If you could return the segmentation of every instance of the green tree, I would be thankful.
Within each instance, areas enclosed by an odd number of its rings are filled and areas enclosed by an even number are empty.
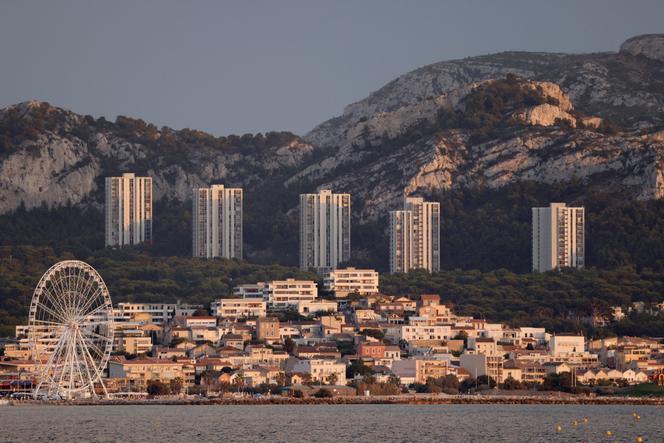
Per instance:
[[[171,392],[168,385],[158,380],[149,380],[147,387],[147,392],[149,395],[156,396],[167,395]]]
[[[335,385],[337,383],[338,379],[338,378],[337,374],[333,373],[330,373],[326,378],[327,383],[331,385]]]
[[[170,392],[175,395],[176,395],[181,393],[184,386],[184,381],[181,377],[176,377],[170,381]]]
[[[321,388],[323,389],[319,389],[314,395],[314,397],[319,398],[329,398],[333,397],[333,395],[331,391],[325,388]]]

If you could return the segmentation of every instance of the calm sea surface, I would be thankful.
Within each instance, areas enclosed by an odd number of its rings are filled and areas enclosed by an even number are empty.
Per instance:
[[[639,436],[650,442],[664,442],[664,409],[647,406],[561,406],[539,405],[390,405],[218,406],[38,406],[0,407],[0,441],[15,442],[76,442],[80,441],[109,442],[143,441],[148,442],[198,442],[209,441],[254,442],[258,441],[279,442],[415,442],[568,442],[572,441],[601,442],[609,441],[632,442]],[[637,422],[631,414],[635,411],[642,417]],[[613,432],[612,438],[606,435],[607,430]],[[563,429],[556,433],[558,423]],[[580,423],[573,428],[572,420]]]

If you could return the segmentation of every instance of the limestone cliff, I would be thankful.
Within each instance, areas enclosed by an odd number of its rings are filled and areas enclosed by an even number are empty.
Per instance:
[[[191,187],[220,182],[253,190],[269,189],[277,200],[282,194],[327,187],[353,194],[354,213],[374,219],[397,205],[403,193],[425,193],[457,187],[498,187],[521,179],[547,183],[580,180],[588,186],[621,193],[630,198],[661,198],[664,194],[664,139],[664,66],[661,35],[630,38],[617,53],[585,54],[557,54],[510,52],[433,64],[403,75],[363,99],[346,107],[342,115],[321,124],[302,138],[288,133],[219,137],[188,129],[177,131],[122,117],[112,123],[37,102],[27,102],[0,110],[0,213],[7,213],[22,204],[27,208],[68,204],[102,205],[103,176],[129,171],[153,176],[155,199],[189,200]],[[535,91],[536,98],[511,109],[487,132],[473,123],[467,100],[509,75],[517,75],[524,90]],[[449,125],[441,115],[463,116],[466,125]],[[605,130],[605,122],[616,122],[622,129]],[[282,206],[292,209],[298,204],[292,196]]]
[[[22,126],[27,129],[14,135],[14,144],[8,136],[0,153],[0,213],[8,212],[22,204],[28,209],[44,204],[50,207],[70,203],[101,204],[101,191],[104,176],[132,171],[153,177],[154,197],[158,200],[165,197],[178,200],[189,200],[193,187],[222,182],[234,186],[248,186],[278,171],[297,169],[314,147],[291,134],[281,133],[252,138],[247,136],[223,139],[192,131],[174,131],[167,128],[158,129],[141,121],[123,118],[118,123],[98,122],[80,115],[39,102],[26,102],[0,110],[0,119],[7,126]]]

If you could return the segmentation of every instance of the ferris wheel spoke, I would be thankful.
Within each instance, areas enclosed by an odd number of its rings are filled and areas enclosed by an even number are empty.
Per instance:
[[[67,286],[68,288],[68,297],[70,301],[70,308],[72,313],[76,311],[76,306],[78,302],[79,294],[76,287],[77,281],[76,272],[76,268],[68,270]]]
[[[84,321],[92,317],[93,318],[98,314],[102,312],[108,312],[108,308],[105,304],[101,304],[91,311],[85,314],[82,320]]]
[[[63,324],[67,322],[62,315],[56,312],[47,306],[40,302],[36,305],[51,315],[55,318],[61,321]]]
[[[94,303],[99,301],[99,295],[100,295],[102,291],[102,289],[103,288],[99,287],[91,294],[83,307],[78,311],[78,315],[87,315],[87,311],[94,305]]]
[[[33,323],[37,323],[40,325],[50,326],[57,327],[63,327],[63,324],[61,323],[50,321],[39,319],[35,319],[34,318]]]
[[[65,268],[62,273],[62,277],[60,280],[61,285],[63,289],[63,292],[65,304],[68,313],[73,313],[74,305],[74,295],[71,286],[71,274],[72,270],[69,268]]]
[[[79,358],[79,354],[82,358],[83,354],[79,350],[77,334],[74,334],[73,339],[72,337],[73,342],[72,347],[73,345],[73,354],[75,362],[75,366],[76,371],[80,384],[77,388],[85,387],[87,384],[84,378],[84,375],[81,367],[83,363],[83,365],[87,367],[87,363],[84,362],[82,363]]]
[[[101,357],[103,357],[105,353],[105,352],[101,350],[93,340],[87,337],[83,336],[81,332],[79,330],[79,334],[83,339],[85,344],[87,345],[88,349],[92,349],[95,353]]]
[[[66,295],[67,305],[69,312],[73,312],[75,300],[75,294],[72,287],[72,269],[66,269],[65,276],[63,280],[63,284],[66,289]]]
[[[54,331],[49,331],[40,333],[36,332],[34,334],[32,338],[35,339],[40,339],[42,340],[50,338],[55,339],[59,339],[59,335],[57,334],[61,334],[62,330],[58,330]],[[56,337],[53,336],[55,333]]]
[[[112,340],[110,337],[99,334],[93,331],[86,331],[86,334],[93,335],[99,339],[103,340],[107,342],[112,342]]]
[[[85,298],[88,293],[87,285],[88,279],[87,273],[83,269],[79,269],[77,274],[76,285],[75,287],[77,295],[77,301],[74,310],[77,314],[80,311],[81,304],[85,302]]]
[[[59,303],[63,312],[68,312],[67,293],[63,280],[63,271],[59,270],[52,280],[50,282],[53,289],[53,293],[55,298]]]
[[[94,276],[86,272],[83,273],[86,282],[82,285],[82,289],[81,293],[87,297],[92,298],[89,294],[90,294],[96,282]],[[82,312],[83,310],[82,305],[79,304],[77,312]],[[91,294],[96,294],[97,290],[93,290]]]
[[[48,289],[44,288],[42,293],[44,294],[46,299],[50,301],[54,308],[60,310],[60,312],[65,313],[67,312],[66,308],[62,302],[62,300],[50,291]],[[46,300],[43,301],[46,302]]]
[[[88,361],[87,354],[85,351],[85,344],[81,337],[79,332],[76,338],[76,345],[79,350],[83,360],[81,365],[84,367],[87,377],[87,381],[86,383],[90,385],[94,385],[94,379],[90,371],[90,364],[95,365],[95,361]],[[81,377],[83,374],[81,371]]]
[[[56,377],[58,379],[57,384],[58,386],[62,386],[62,382],[65,374],[65,368],[67,364],[68,360],[69,343],[68,339],[70,334],[69,331],[65,330],[65,334],[63,334],[63,339],[54,353],[56,356],[60,355],[60,358],[56,357],[53,362],[54,371],[52,377],[55,381]]]
[[[45,366],[42,368],[41,373],[42,377],[49,375],[51,369],[57,357],[57,356],[61,349],[62,344],[65,339],[66,334],[62,334],[56,344],[55,348],[49,357]],[[36,364],[42,365],[41,363],[35,355]]]
[[[75,268],[73,272],[73,279],[72,290],[74,295],[73,312],[78,312],[81,302],[85,295],[82,291],[81,287],[83,282],[82,281],[84,277],[82,277],[83,270],[79,268]]]
[[[88,347],[84,346],[83,348],[89,359],[93,364],[92,363],[92,368],[93,368],[97,378],[97,380],[101,381],[101,375],[98,367],[97,366],[96,362],[92,357],[89,352],[89,351]],[[85,339],[79,331],[78,333],[79,337],[81,337],[85,342]]]
[[[55,309],[56,307],[65,316],[71,316],[71,311],[67,304],[66,296],[66,292],[62,289],[57,286],[53,286],[52,288],[43,290],[47,292],[48,299]]]
[[[65,348],[63,352],[64,358],[61,365],[60,364],[61,369],[60,376],[60,382],[61,386],[66,375],[71,364],[71,332],[67,330],[67,339],[65,342]]]

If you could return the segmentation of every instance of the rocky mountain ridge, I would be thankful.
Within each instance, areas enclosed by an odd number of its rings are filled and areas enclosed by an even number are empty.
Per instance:
[[[0,110],[0,120],[11,126],[6,120],[22,121],[27,128],[40,127],[34,134],[18,131],[19,144],[12,150],[6,147],[0,153],[0,213],[6,213],[23,204],[27,209],[43,205],[51,207],[66,204],[101,204],[101,191],[104,176],[129,171],[152,176],[155,200],[166,198],[184,201],[190,198],[192,188],[219,182],[240,186],[249,186],[274,172],[297,168],[314,147],[290,133],[276,133],[257,136],[260,147],[242,148],[256,142],[253,136],[236,137],[222,140],[197,131],[174,131],[168,128],[158,129],[141,121],[120,117],[116,123],[95,120],[34,100]]]
[[[101,205],[103,176],[129,171],[153,176],[155,199],[189,200],[191,187],[220,183],[252,189],[269,189],[277,195],[281,192],[328,187],[353,194],[354,213],[364,219],[376,219],[398,205],[403,193],[428,194],[451,188],[498,187],[521,180],[551,183],[579,180],[592,189],[603,189],[642,199],[664,197],[664,132],[664,65],[661,35],[635,37],[625,42],[618,53],[585,54],[505,53],[433,64],[407,73],[360,101],[347,106],[342,115],[321,124],[302,138],[289,133],[219,137],[192,130],[175,131],[120,116],[114,123],[79,115],[38,102],[27,102],[0,110],[0,213],[7,213],[22,205],[28,208],[68,204]],[[496,84],[509,76],[522,91],[536,91],[540,98],[498,117],[486,109],[466,110],[470,98],[494,96]],[[617,122],[623,129],[602,130],[605,122]],[[466,123],[455,126],[448,122],[459,117]],[[292,211],[297,199],[283,204]],[[481,120],[499,118],[499,123]]]

